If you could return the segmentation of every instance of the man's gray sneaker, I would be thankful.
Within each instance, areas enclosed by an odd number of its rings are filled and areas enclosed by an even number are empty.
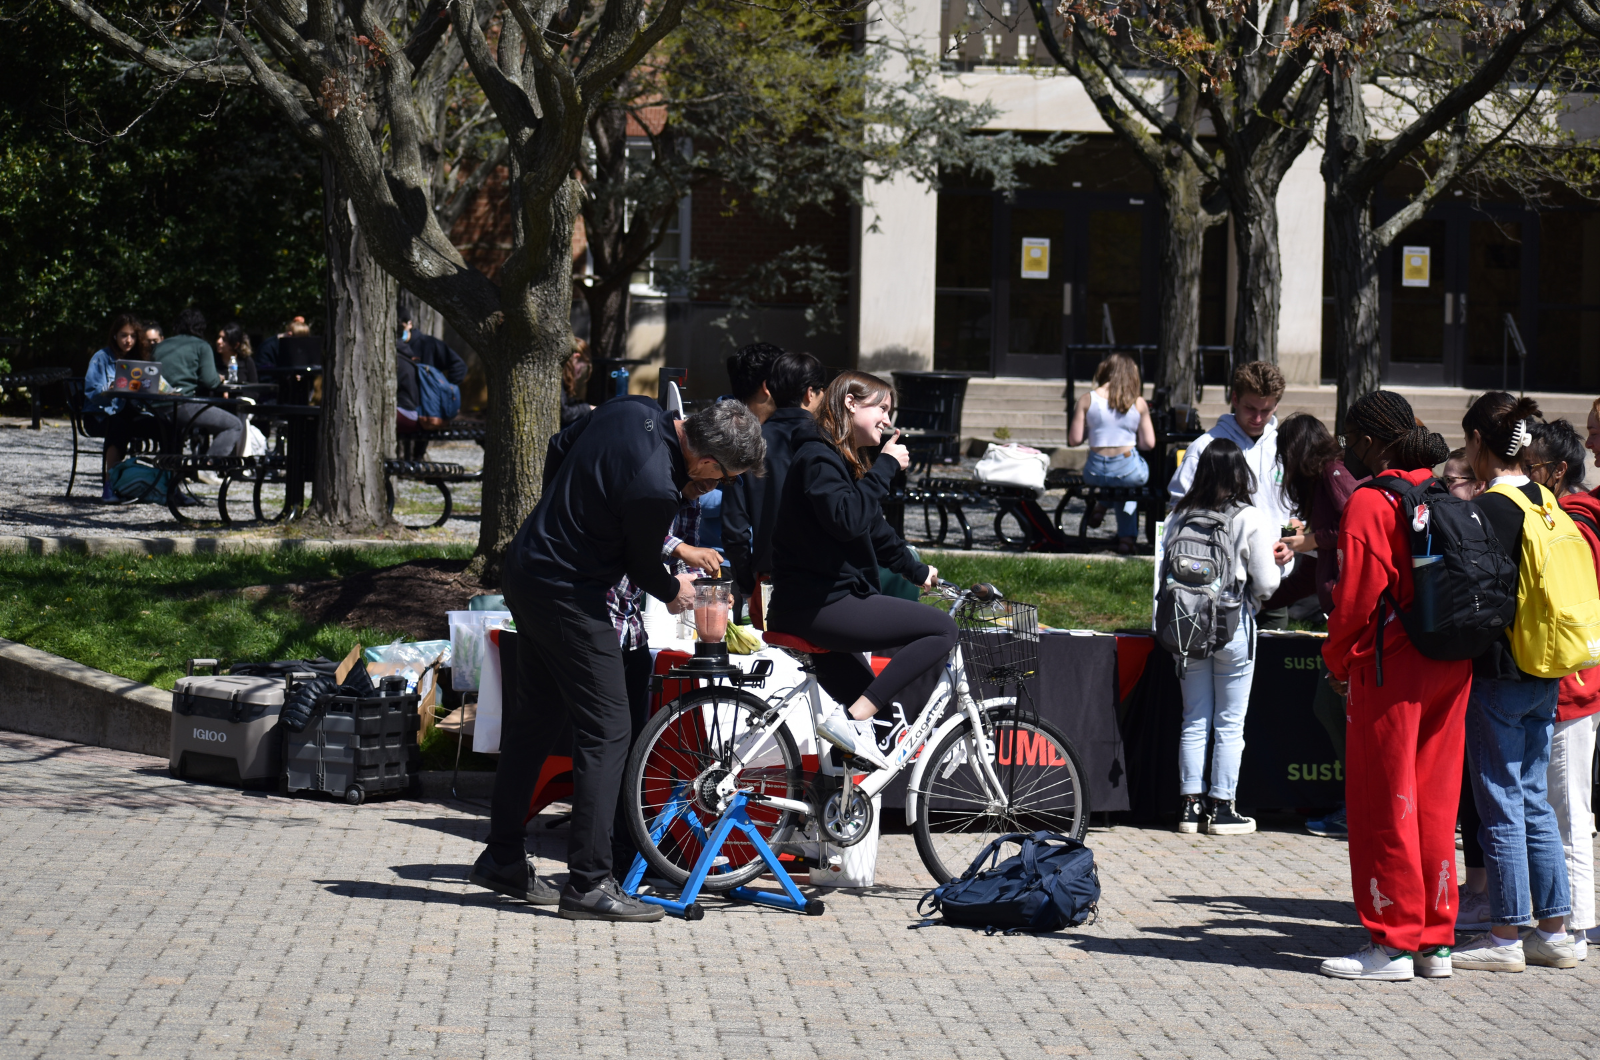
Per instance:
[[[531,904],[549,906],[558,905],[559,895],[555,888],[538,878],[533,860],[530,856],[519,862],[501,866],[486,850],[479,855],[467,878],[470,883]]]
[[[594,889],[584,893],[577,892],[570,884],[561,891],[559,902],[559,916],[564,919],[616,922],[651,922],[661,920],[666,910],[659,905],[642,901],[624,894],[614,879],[608,878]]]
[[[1491,913],[1487,893],[1474,893],[1463,887],[1459,889],[1457,916],[1455,928],[1459,932],[1476,932],[1488,930],[1491,925]]]
[[[1485,932],[1472,938],[1467,944],[1454,948],[1451,957],[1452,969],[1457,970],[1475,970],[1501,972],[1524,972],[1527,966],[1521,939],[1506,946],[1497,946],[1491,933]]]
[[[1521,941],[1527,964],[1560,969],[1576,968],[1579,961],[1571,934],[1565,934],[1554,941],[1544,941],[1533,928],[1521,932]]]

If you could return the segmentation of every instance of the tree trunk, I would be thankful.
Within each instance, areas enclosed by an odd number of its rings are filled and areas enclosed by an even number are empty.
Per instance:
[[[1168,387],[1172,404],[1197,405],[1202,377],[1198,347],[1200,316],[1200,282],[1204,237],[1209,221],[1202,203],[1202,180],[1194,164],[1183,158],[1162,180],[1165,214],[1160,236],[1161,273],[1159,355],[1157,384]]]
[[[548,439],[560,430],[561,368],[571,349],[570,317],[573,297],[572,237],[582,187],[570,178],[552,198],[543,265],[536,269],[526,293],[503,289],[504,319],[500,343],[481,349],[489,382],[485,425],[494,444],[485,447],[482,517],[478,550],[472,570],[485,586],[501,585],[501,566],[512,539],[539,500],[542,489],[543,465]]]
[[[313,494],[313,517],[346,534],[357,534],[391,524],[386,502],[382,461],[395,453],[396,377],[392,348],[396,331],[397,283],[374,260],[331,160],[324,154],[322,164],[327,265],[327,333],[323,358],[322,409]]]
[[[1354,400],[1380,387],[1381,358],[1379,303],[1378,247],[1372,225],[1370,187],[1351,188],[1346,175],[1366,154],[1369,128],[1355,69],[1336,69],[1324,75],[1333,78],[1328,95],[1329,109],[1323,172],[1326,188],[1326,214],[1334,297],[1337,386],[1336,433],[1343,430],[1345,414]]]
[[[609,286],[597,283],[593,286],[581,288],[590,313],[590,357],[597,358],[626,359],[630,294],[628,283],[624,282]]]
[[[1276,364],[1278,360],[1277,342],[1281,293],[1281,265],[1278,239],[1279,231],[1276,204],[1276,186],[1264,187],[1261,181],[1236,176],[1232,192],[1234,240],[1237,260],[1237,287],[1231,360],[1233,367],[1255,360]]]

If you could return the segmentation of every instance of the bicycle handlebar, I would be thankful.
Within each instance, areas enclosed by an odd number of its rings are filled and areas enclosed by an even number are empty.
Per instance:
[[[936,587],[923,593],[924,596],[937,597],[956,602],[969,597],[981,603],[988,603],[1004,599],[1003,593],[990,583],[976,583],[964,590],[957,588],[948,582],[940,581]]]

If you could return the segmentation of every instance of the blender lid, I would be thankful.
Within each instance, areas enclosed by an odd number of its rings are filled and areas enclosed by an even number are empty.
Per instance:
[[[732,577],[719,577],[715,578],[702,576],[695,579],[692,584],[696,586],[706,585],[711,586],[732,585]]]

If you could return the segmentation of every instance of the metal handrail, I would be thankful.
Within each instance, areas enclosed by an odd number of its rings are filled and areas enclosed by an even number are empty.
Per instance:
[[[1503,314],[1502,390],[1507,389],[1508,357],[1510,349],[1514,345],[1519,358],[1519,396],[1525,396],[1525,385],[1527,350],[1513,315],[1508,311]]]

